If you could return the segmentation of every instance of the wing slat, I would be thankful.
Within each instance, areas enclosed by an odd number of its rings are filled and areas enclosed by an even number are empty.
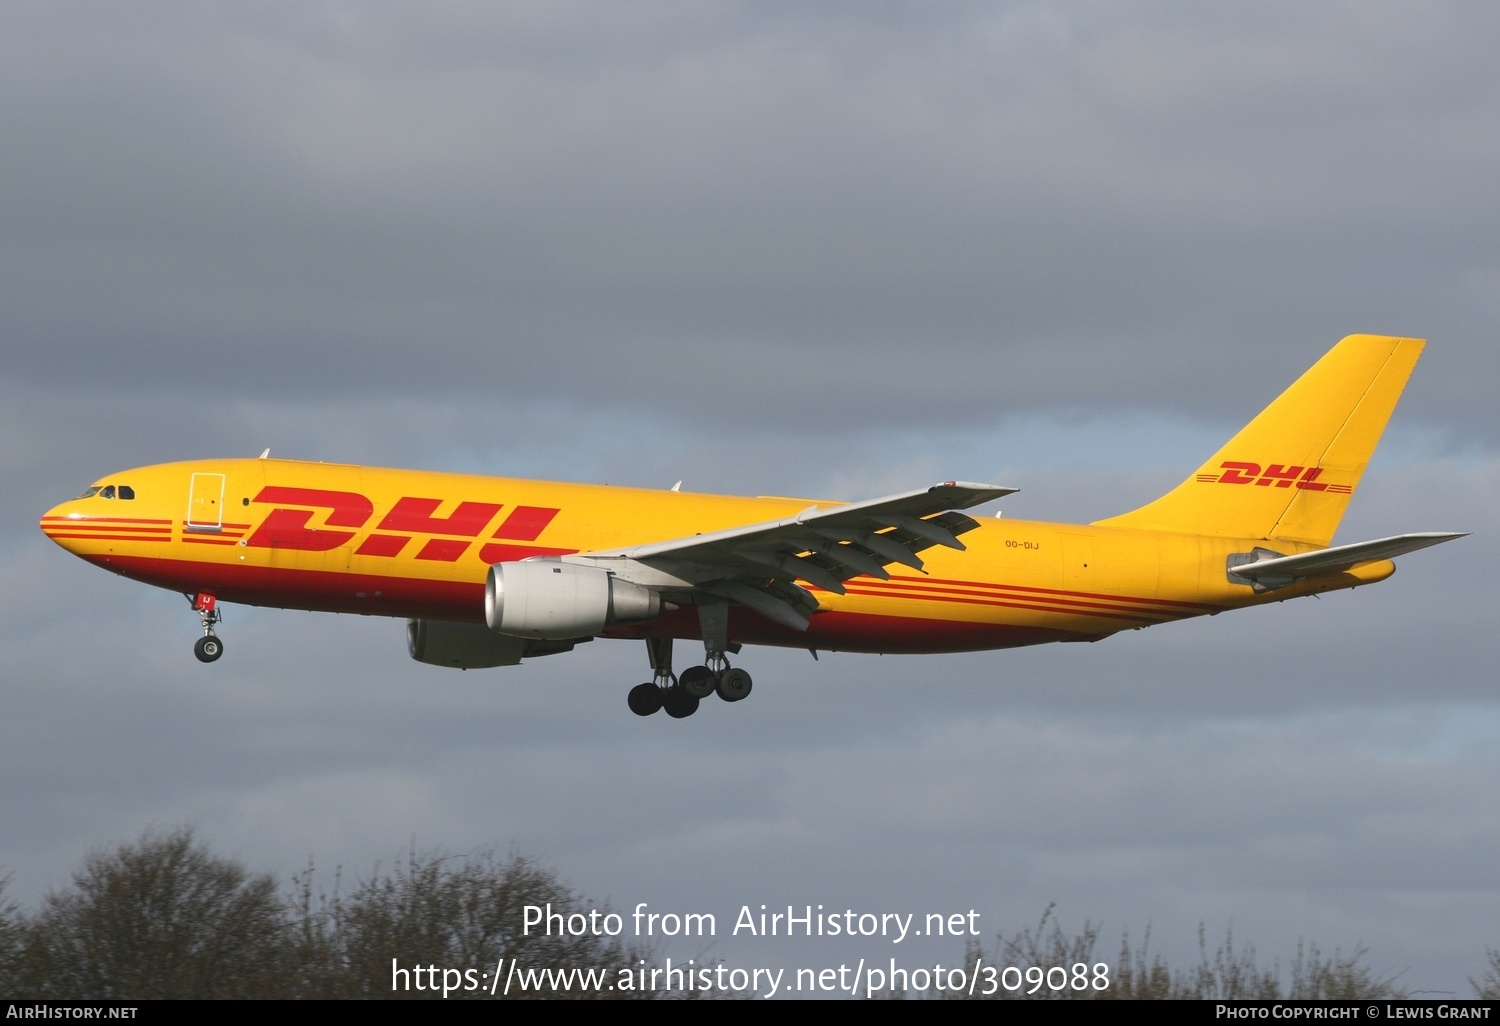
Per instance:
[[[1016,488],[951,481],[928,488],[861,502],[827,507],[811,506],[789,518],[619,549],[582,553],[571,560],[610,562],[612,572],[629,579],[628,566],[633,563],[660,573],[671,573],[703,593],[736,602],[794,630],[806,630],[809,618],[818,608],[817,598],[796,583],[800,580],[830,593],[845,594],[844,581],[863,575],[888,581],[887,564],[897,563],[922,572],[921,551],[936,544],[963,551],[958,536],[979,526],[976,520],[956,511],[1014,493]]]

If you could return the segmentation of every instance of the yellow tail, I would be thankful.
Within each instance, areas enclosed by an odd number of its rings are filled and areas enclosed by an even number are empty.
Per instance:
[[[1328,545],[1423,348],[1424,340],[1353,334],[1340,342],[1182,484],[1158,499],[1134,511],[1096,522],[1096,526],[1143,529]]]

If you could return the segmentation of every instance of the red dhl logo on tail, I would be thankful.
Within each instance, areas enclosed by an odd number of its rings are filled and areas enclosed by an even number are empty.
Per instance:
[[[1318,481],[1323,468],[1271,464],[1264,471],[1258,463],[1227,461],[1221,463],[1222,473],[1198,473],[1197,480],[1201,483],[1212,483],[1285,488],[1294,487],[1300,490],[1348,494],[1352,492],[1352,486]]]
[[[301,508],[276,507],[243,543],[247,546],[322,552],[350,544],[375,514],[374,503],[366,496],[352,492],[267,485],[252,501],[290,504]],[[451,562],[458,560],[504,508],[502,504],[462,500],[447,517],[434,516],[444,499],[402,496],[354,551],[357,556],[397,557],[418,534],[433,535],[415,554],[416,559]],[[535,541],[560,511],[554,508],[515,506],[489,536],[500,541],[483,545],[478,556],[487,564],[534,555],[571,553],[573,549],[548,549],[507,543]],[[327,510],[320,526],[310,526],[316,510]]]

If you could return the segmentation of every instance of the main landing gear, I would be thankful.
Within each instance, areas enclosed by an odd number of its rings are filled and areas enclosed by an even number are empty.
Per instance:
[[[198,639],[194,646],[194,654],[199,661],[209,663],[218,660],[223,652],[223,642],[215,635],[214,628],[223,618],[217,608],[216,598],[212,593],[201,592],[188,598],[193,608],[200,615],[204,636]]]
[[[727,603],[713,602],[699,605],[700,625],[703,629],[706,665],[692,666],[676,676],[672,671],[672,638],[646,638],[648,656],[653,673],[653,680],[633,687],[628,694],[628,707],[638,716],[650,716],[662,708],[673,718],[684,718],[696,712],[702,699],[716,693],[724,702],[737,702],[749,696],[752,689],[752,678],[745,670],[729,666],[725,653],[727,646]]]
[[[743,669],[730,667],[722,653],[717,657],[707,657],[710,664],[690,667],[679,676],[672,673],[670,662],[672,638],[649,638],[647,642],[654,673],[653,681],[640,684],[631,689],[628,695],[628,706],[638,716],[648,716],[664,709],[668,716],[680,719],[691,715],[697,711],[701,700],[715,693],[725,702],[737,702],[748,696],[752,689],[752,676]]]

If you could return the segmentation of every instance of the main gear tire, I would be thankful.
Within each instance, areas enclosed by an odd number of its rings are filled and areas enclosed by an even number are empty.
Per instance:
[[[639,716],[649,716],[661,709],[663,704],[662,689],[653,683],[647,682],[636,686],[630,690],[627,701],[631,711]]]
[[[752,680],[750,674],[743,669],[733,668],[728,670],[720,677],[716,689],[721,699],[727,702],[739,702],[750,695],[752,688]]]
[[[680,687],[695,698],[700,700],[708,697],[714,692],[717,682],[715,676],[707,666],[692,666],[685,670],[679,675],[678,682]]]
[[[679,687],[668,688],[663,698],[663,708],[670,717],[678,719],[685,718],[692,715],[698,710],[700,700]]]

